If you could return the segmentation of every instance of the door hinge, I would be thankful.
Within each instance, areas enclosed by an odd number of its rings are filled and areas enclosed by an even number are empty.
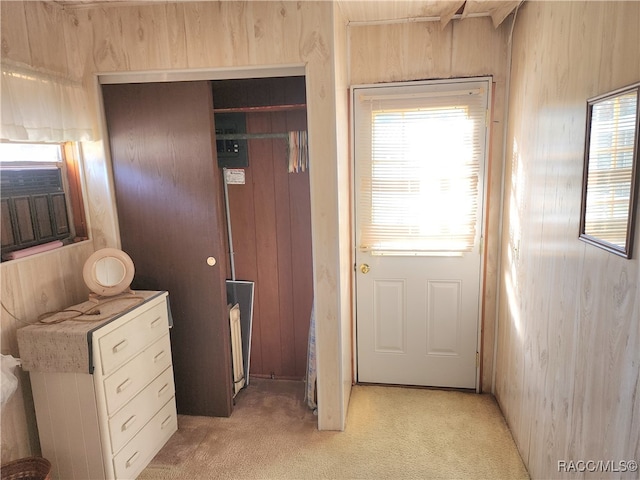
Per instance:
[[[479,367],[480,363],[480,361],[479,352],[476,352],[476,367]]]

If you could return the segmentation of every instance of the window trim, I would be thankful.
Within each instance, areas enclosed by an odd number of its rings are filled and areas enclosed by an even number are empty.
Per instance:
[[[72,212],[71,218],[72,228],[74,233],[73,238],[74,243],[75,242],[89,239],[89,231],[85,206],[84,199],[83,177],[82,172],[80,144],[76,142],[65,142],[63,145],[63,158],[66,174],[63,178],[63,182],[67,183],[66,187],[68,188],[67,205],[68,211]]]

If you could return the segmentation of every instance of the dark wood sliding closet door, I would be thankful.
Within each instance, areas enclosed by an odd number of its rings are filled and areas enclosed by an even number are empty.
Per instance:
[[[171,335],[178,413],[193,415],[226,416],[231,414],[230,340],[225,284],[226,273],[225,228],[221,178],[212,137],[213,128],[212,97],[209,82],[178,82],[174,83],[103,85],[103,92],[112,158],[116,200],[122,247],[133,259],[136,270],[134,289],[168,290],[174,325]],[[210,256],[218,262],[212,267],[206,262]]]

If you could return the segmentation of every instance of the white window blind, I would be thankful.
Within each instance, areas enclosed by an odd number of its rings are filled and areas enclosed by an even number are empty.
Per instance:
[[[625,247],[628,225],[633,169],[633,158],[638,106],[638,90],[595,104],[591,112],[591,126],[589,150],[589,167],[587,181],[587,202],[585,220],[585,233],[621,247]]]
[[[478,240],[481,224],[482,180],[485,152],[488,81],[397,87],[372,87],[354,92],[355,114],[357,205],[357,240],[360,250],[390,254],[408,252],[470,252]]]

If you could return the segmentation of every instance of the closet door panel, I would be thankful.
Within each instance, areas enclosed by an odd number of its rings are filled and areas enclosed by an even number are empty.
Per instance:
[[[231,414],[230,338],[225,285],[227,259],[224,247],[225,233],[221,174],[217,166],[213,135],[213,102],[208,82],[178,82],[137,84],[103,85],[103,93],[111,151],[115,192],[122,247],[133,259],[136,270],[133,288],[169,291],[174,325],[171,334],[178,412],[184,414],[218,416],[227,416]],[[208,257],[214,257],[218,263],[211,267],[207,262]]]

